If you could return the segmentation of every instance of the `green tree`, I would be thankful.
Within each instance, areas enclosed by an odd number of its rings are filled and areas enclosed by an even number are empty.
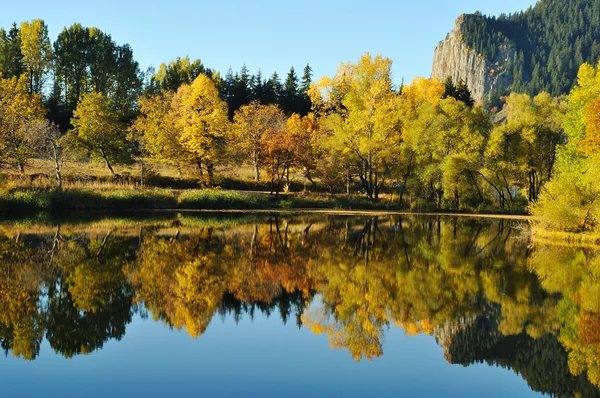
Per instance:
[[[295,70],[292,66],[289,72],[284,83],[283,88],[281,100],[281,105],[284,112],[288,115],[298,112],[299,102],[299,95],[298,78],[296,74]]]
[[[89,30],[80,24],[74,24],[68,28],[65,27],[54,43],[55,67],[54,73],[55,95],[59,97],[55,99],[68,109],[74,109],[81,96],[87,91],[88,83],[88,78],[89,50],[91,47],[91,41]]]
[[[0,71],[4,78],[18,77],[25,72],[25,67],[23,63],[23,55],[21,51],[21,39],[18,26],[17,26],[15,22],[7,33],[4,29],[0,29]]]
[[[578,83],[567,97],[568,109],[564,122],[565,132],[568,138],[568,144],[558,152],[557,173],[546,186],[537,203],[532,206],[531,211],[540,227],[555,230],[564,230],[577,232],[592,230],[598,227],[600,220],[600,190],[597,183],[597,177],[600,172],[600,162],[594,150],[594,145],[589,146],[594,140],[594,118],[589,116],[600,96],[600,63],[596,69],[587,63],[580,67],[578,78]]]
[[[562,124],[565,108],[560,101],[543,92],[532,99],[528,94],[512,94],[507,98],[506,107],[506,122],[496,127],[492,133],[486,154],[488,159],[502,176],[503,182],[509,196],[512,201],[511,185],[527,188],[527,197],[529,201],[536,201],[543,186],[552,176],[554,168],[558,146],[564,142],[564,136]]]
[[[190,84],[201,74],[212,75],[212,70],[205,68],[200,59],[192,60],[187,56],[183,58],[179,57],[167,64],[163,62],[159,67],[158,72],[152,76],[150,86],[162,91],[169,91],[176,92],[182,84]]]
[[[101,93],[111,100],[115,109],[123,121],[130,121],[134,116],[137,98],[141,92],[142,82],[138,64],[133,58],[133,52],[128,45],[119,46],[112,40],[111,36],[94,27],[88,28],[78,24],[74,24],[68,28],[64,28],[54,43],[54,84],[52,97],[49,102],[51,110],[51,117],[62,126],[66,127],[78,102],[84,94],[94,91]]]
[[[114,111],[113,104],[103,93],[92,92],[84,95],[78,104],[71,122],[73,129],[61,140],[66,149],[71,152],[83,152],[98,160],[104,161],[111,174],[115,174],[112,164],[126,163],[131,160],[127,142],[125,126],[120,122],[118,114]]]
[[[300,98],[300,105],[298,109],[299,113],[304,116],[310,112],[311,108],[311,102],[308,94],[312,83],[312,79],[313,73],[312,69],[308,63],[303,70],[303,75],[300,82],[299,92]]]

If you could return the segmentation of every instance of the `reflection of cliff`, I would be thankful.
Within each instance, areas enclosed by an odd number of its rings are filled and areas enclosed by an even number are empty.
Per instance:
[[[501,318],[500,309],[496,307],[487,311],[487,315],[478,317],[466,328],[460,328],[451,336],[450,341],[446,340],[447,345],[444,350],[450,363],[459,364],[466,366],[476,363],[485,363],[489,365],[495,365],[510,369],[522,376],[533,390],[557,397],[571,397],[576,395],[583,397],[599,397],[600,393],[589,381],[585,375],[574,376],[569,372],[568,363],[568,356],[564,348],[554,335],[546,334],[539,338],[535,339],[524,333],[516,335],[506,336],[499,332],[498,327]]]
[[[454,337],[460,332],[470,327],[473,322],[475,317],[460,317],[457,321],[451,322],[450,321],[446,322],[442,325],[438,326],[433,330],[432,334],[435,338],[437,343],[442,347],[445,359],[452,364],[452,355],[450,352],[450,347]]]

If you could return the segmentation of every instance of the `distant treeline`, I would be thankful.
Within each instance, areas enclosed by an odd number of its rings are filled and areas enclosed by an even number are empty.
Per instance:
[[[252,75],[244,64],[239,72],[227,71],[223,79],[220,73],[204,66],[199,59],[180,58],[160,65],[157,71],[152,68],[143,73],[134,58],[132,49],[128,44],[118,45],[110,35],[94,27],[85,27],[77,23],[64,28],[52,44],[49,38],[47,25],[41,19],[19,24],[14,23],[8,31],[0,28],[0,72],[3,78],[26,76],[28,92],[41,95],[48,111],[48,118],[65,130],[69,128],[70,121],[78,101],[84,93],[100,92],[110,99],[124,121],[132,121],[137,113],[137,99],[144,93],[165,90],[175,90],[183,84],[190,84],[199,74],[207,74],[214,80],[220,96],[228,105],[230,117],[241,106],[257,100],[264,104],[278,104],[286,114],[297,113],[305,115],[311,110],[307,93],[311,83],[312,70],[308,63],[300,77],[292,66],[283,82],[276,72],[266,79],[260,70]]]

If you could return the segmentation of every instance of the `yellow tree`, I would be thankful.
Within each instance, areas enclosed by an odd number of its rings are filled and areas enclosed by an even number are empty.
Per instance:
[[[564,140],[562,122],[564,115],[564,106],[556,99],[551,97],[548,93],[543,92],[532,98],[526,94],[513,93],[506,99],[506,122],[496,127],[492,133],[486,154],[490,161],[495,173],[502,176],[502,184],[512,201],[511,185],[527,187],[529,201],[536,201],[542,187],[550,178],[554,170],[557,148]]]
[[[174,96],[171,108],[180,143],[184,149],[193,156],[199,168],[201,177],[203,180],[203,165],[207,171],[207,185],[213,185],[214,165],[223,156],[229,129],[228,113],[226,103],[219,98],[219,93],[212,80],[204,74],[200,74],[191,85],[182,85]]]
[[[289,170],[295,162],[296,158],[296,143],[292,134],[286,128],[274,130],[268,130],[261,140],[261,145],[264,149],[264,155],[262,158],[262,163],[267,169],[270,179],[271,192],[277,196],[282,189],[283,180],[287,170],[288,174],[288,185],[289,183]]]
[[[291,136],[293,141],[295,156],[295,160],[296,166],[301,167],[304,180],[304,190],[306,190],[307,180],[313,183],[311,172],[316,164],[318,153],[319,135],[321,131],[321,125],[320,120],[316,118],[314,112],[303,117],[294,113],[288,119],[286,123],[286,130]],[[288,185],[289,183],[289,168],[288,170]]]
[[[489,134],[489,124],[488,114],[480,108],[472,108],[463,102],[451,97],[443,99],[444,87],[437,79],[429,79],[417,78],[409,85],[403,88],[401,99],[401,114],[403,124],[399,155],[401,185],[400,198],[405,192],[411,176],[417,176],[409,182],[411,193],[417,194],[422,198],[441,207],[443,199],[450,200],[453,207],[459,207],[461,198],[472,196],[470,191],[465,191],[472,185],[477,185],[471,171],[479,170],[477,163],[481,158],[482,149],[486,138]]]
[[[588,104],[586,108],[585,120],[586,126],[586,139],[580,143],[580,147],[582,147],[583,151],[589,154],[595,154],[600,152],[600,96]]]
[[[49,70],[52,64],[52,53],[51,44],[48,35],[48,29],[43,20],[37,19],[30,22],[22,22],[19,33],[21,41],[21,52],[23,55],[23,63],[25,67],[28,83],[29,93],[41,94],[45,76]]]
[[[31,122],[42,120],[44,112],[39,95],[28,93],[25,77],[18,78],[14,77],[10,79],[0,79],[0,165],[6,165],[14,167],[23,173],[26,162],[35,155],[35,139],[32,135]]]
[[[544,228],[559,230],[567,230],[577,232],[593,229],[600,225],[600,190],[597,182],[600,165],[595,149],[597,137],[595,123],[597,119],[597,102],[600,97],[600,62],[597,69],[586,63],[580,67],[578,75],[578,82],[567,98],[568,110],[563,121],[564,129],[568,140],[566,145],[558,152],[557,169],[556,174],[546,186],[539,199],[532,207],[531,211],[535,218],[537,224]]]
[[[261,159],[263,155],[262,140],[267,130],[277,131],[283,128],[285,124],[285,116],[282,110],[276,105],[262,105],[257,100],[251,103],[243,106],[235,112],[234,117],[233,131],[235,132],[238,145],[240,150],[244,156],[249,157],[255,170],[255,180],[259,182],[260,176],[260,167]]]
[[[13,356],[31,360],[35,359],[38,353],[43,336],[43,316],[39,306],[39,288],[41,281],[36,275],[36,261],[34,251],[20,242],[2,235],[0,239],[0,329],[4,329],[10,333],[2,333],[3,346],[7,345],[11,346]]]
[[[173,164],[180,168],[182,161],[186,161],[185,156],[186,152],[182,147],[179,141],[177,131],[174,127],[174,122],[172,118],[171,106],[173,94],[167,91],[156,94],[151,94],[140,97],[138,102],[140,114],[131,127],[130,131],[136,139],[138,139],[142,147],[142,152],[147,156],[161,163]]]
[[[369,198],[377,199],[380,187],[383,183],[389,167],[389,163],[396,148],[400,127],[398,108],[398,97],[392,88],[391,73],[391,60],[380,55],[373,57],[367,52],[356,65],[342,65],[334,79],[326,78],[314,87],[316,91],[311,93],[314,102],[322,108],[339,109],[338,103],[341,96],[342,117],[333,129],[335,141],[351,154],[362,184]]]
[[[62,140],[66,150],[73,152],[83,152],[90,155],[92,159],[104,161],[111,174],[115,174],[112,165],[116,163],[127,163],[130,159],[124,125],[120,122],[118,114],[114,110],[111,102],[103,93],[92,92],[83,96],[79,102],[71,120],[73,128]]]

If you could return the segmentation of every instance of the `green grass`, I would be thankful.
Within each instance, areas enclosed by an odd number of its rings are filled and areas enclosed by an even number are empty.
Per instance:
[[[544,244],[554,245],[581,246],[589,246],[598,247],[600,244],[600,232],[573,232],[549,230],[538,226],[533,226],[531,229],[531,234],[535,241]]]
[[[176,208],[177,204],[177,197],[171,190],[146,190],[117,189],[109,191],[100,191],[84,189],[46,190],[26,189],[24,190],[15,190],[0,194],[0,214],[29,213],[40,211],[58,212],[72,210],[120,210]]]
[[[93,188],[69,187],[62,190],[43,188],[18,188],[6,189],[0,193],[0,214],[6,215],[21,214],[31,215],[37,212],[63,213],[70,211],[103,211],[171,209],[208,210],[257,210],[280,209],[334,209],[357,210],[399,210],[398,204],[385,201],[374,202],[362,196],[331,195],[314,193],[306,194],[283,194],[277,199],[273,196],[262,193],[245,192],[216,189],[193,189],[180,191],[167,189],[137,188],[99,187]]]
[[[202,209],[221,210],[244,209],[266,209],[273,208],[270,197],[268,195],[257,193],[245,193],[236,191],[232,191],[203,189],[204,190],[194,190],[184,191],[179,195],[178,202],[178,207],[182,209]]]

